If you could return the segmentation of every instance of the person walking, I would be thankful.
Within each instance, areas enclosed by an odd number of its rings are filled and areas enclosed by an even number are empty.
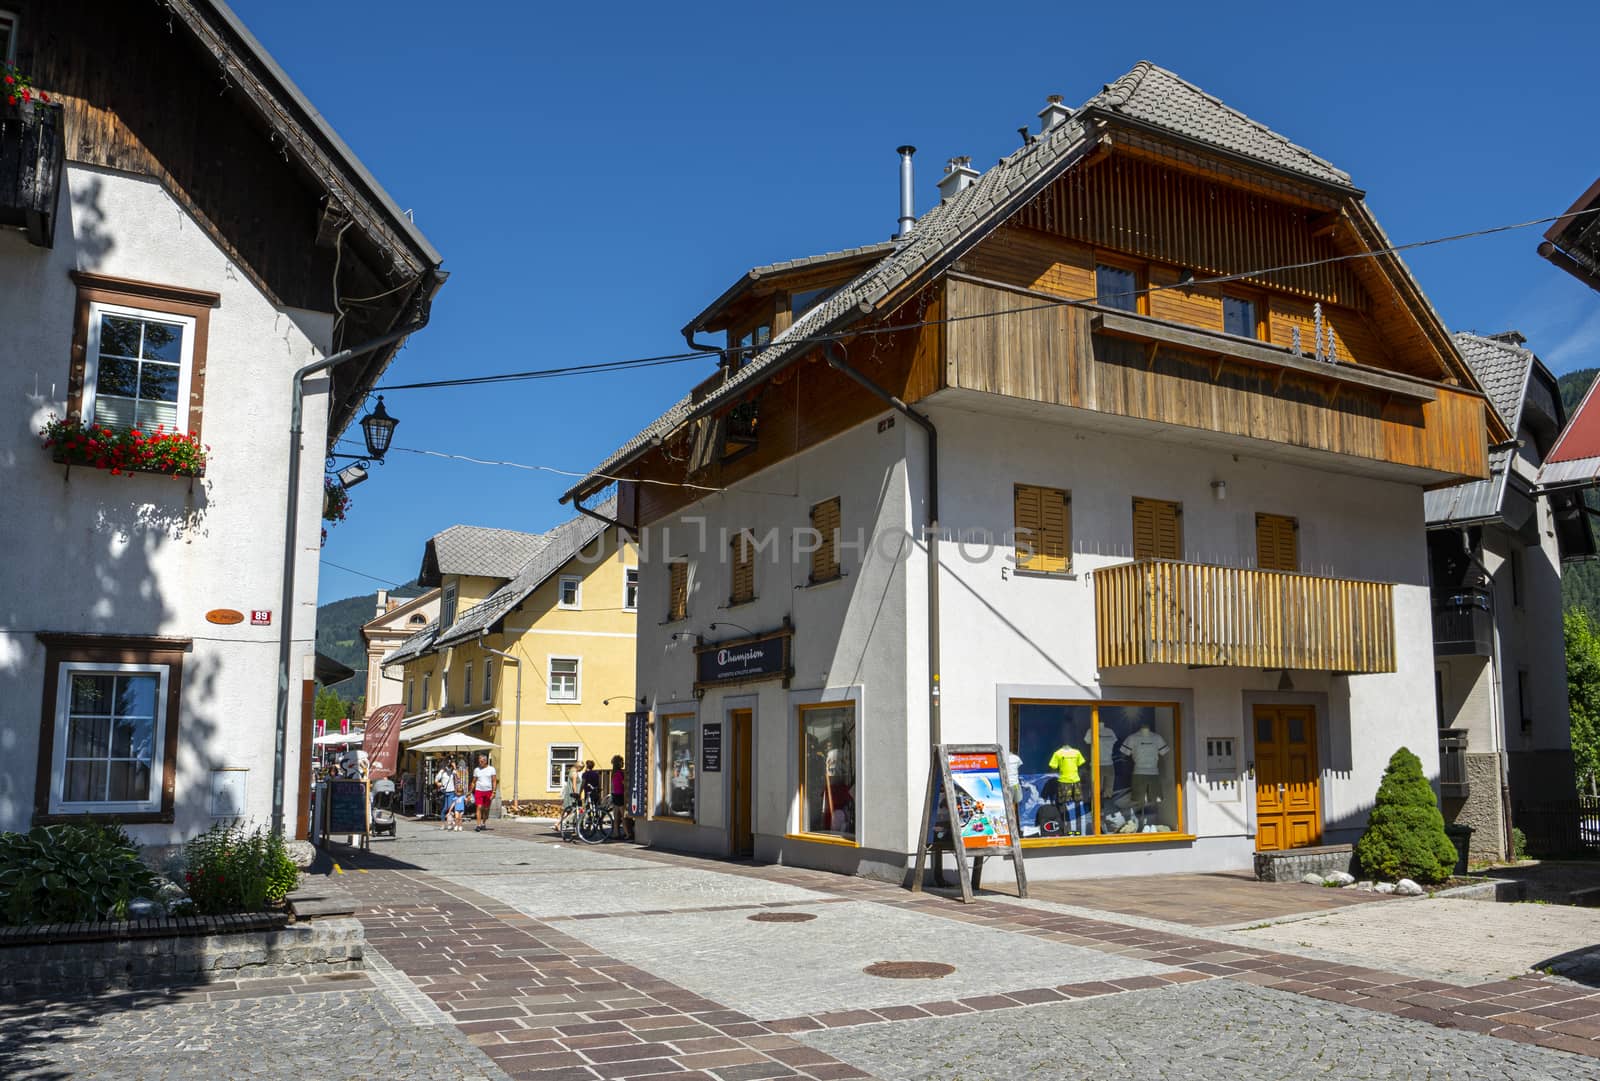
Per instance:
[[[625,763],[622,755],[614,755],[611,761],[610,812],[613,839],[622,840],[626,801],[626,786]]]
[[[478,766],[473,772],[473,792],[476,808],[477,825],[474,832],[481,832],[487,829],[486,822],[490,805],[497,789],[498,781],[496,769],[490,763],[486,752],[478,752]]]
[[[455,831],[460,832],[463,826],[467,797],[467,780],[465,770],[465,759],[451,761],[454,791],[452,809],[452,825]]]
[[[456,791],[455,774],[452,761],[444,760],[434,777],[434,787],[440,799],[440,809],[441,831],[449,829]]]

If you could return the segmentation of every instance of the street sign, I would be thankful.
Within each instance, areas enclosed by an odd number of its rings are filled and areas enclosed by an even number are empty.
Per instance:
[[[270,626],[272,621],[272,614],[271,610],[251,610],[251,626]]]

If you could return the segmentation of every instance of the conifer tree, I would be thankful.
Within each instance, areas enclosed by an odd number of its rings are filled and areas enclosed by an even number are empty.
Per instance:
[[[1383,880],[1412,879],[1420,883],[1438,883],[1449,876],[1457,859],[1457,851],[1444,829],[1444,821],[1432,789],[1423,772],[1419,758],[1403,746],[1393,754],[1381,780],[1367,829],[1354,847],[1357,862],[1367,875]]]

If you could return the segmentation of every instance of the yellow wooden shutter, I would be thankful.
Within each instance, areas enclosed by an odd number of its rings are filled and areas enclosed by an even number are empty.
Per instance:
[[[679,560],[669,563],[669,609],[667,617],[670,620],[677,620],[686,617],[687,581],[687,561]]]
[[[732,555],[730,582],[730,604],[746,603],[754,599],[754,544],[748,531],[742,531],[731,541]]]
[[[1014,485],[1014,527],[1017,535],[1018,569],[1041,572],[1060,572],[1068,569],[1070,558],[1070,536],[1068,506],[1069,495],[1063,490],[1029,485]]]
[[[1133,502],[1133,554],[1135,559],[1161,559],[1182,560],[1181,504],[1174,502],[1135,498]]]
[[[1297,532],[1297,521],[1294,517],[1257,513],[1256,523],[1257,565],[1263,570],[1298,571]]]
[[[811,581],[816,582],[827,581],[838,577],[840,573],[839,554],[840,504],[839,497],[835,497],[814,506],[811,511],[811,526],[820,536],[820,544],[811,556]]]

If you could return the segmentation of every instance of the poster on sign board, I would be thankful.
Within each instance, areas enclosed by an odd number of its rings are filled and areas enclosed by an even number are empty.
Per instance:
[[[955,789],[956,816],[963,845],[967,848],[1010,848],[1012,841],[1005,786],[1001,776],[998,753],[981,752],[969,754],[950,754],[948,758],[950,775]]]
[[[367,720],[363,736],[363,748],[369,756],[369,780],[376,781],[391,777],[395,774],[397,766],[400,724],[404,710],[403,704],[392,704],[377,708]]]
[[[647,812],[649,753],[649,712],[630,712],[625,715],[625,774],[629,816],[644,817]]]
[[[914,892],[922,889],[924,870],[932,856],[936,885],[942,885],[942,852],[952,851],[957,865],[962,902],[970,903],[980,883],[985,859],[1002,858],[1012,861],[1020,898],[1028,895],[1013,791],[1003,777],[1003,750],[997,745],[938,745],[933,747],[916,864],[910,887]]]

